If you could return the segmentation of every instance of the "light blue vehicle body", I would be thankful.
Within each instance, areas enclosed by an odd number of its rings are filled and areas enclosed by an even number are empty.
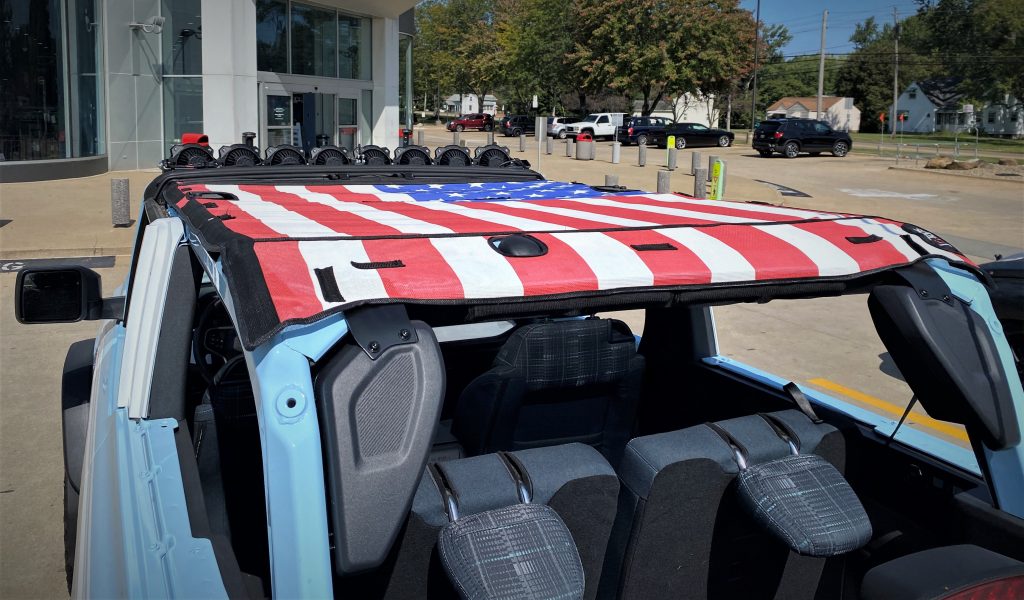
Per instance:
[[[73,597],[146,597],[219,598],[227,595],[209,539],[192,538],[175,438],[175,420],[131,419],[117,398],[125,339],[125,323],[105,322],[97,339],[90,426],[79,515],[79,539]],[[245,356],[254,385],[263,456],[273,595],[280,598],[332,597],[333,589],[322,445],[309,365],[349,333],[344,315],[338,314],[309,325],[289,326]],[[1024,397],[1010,351],[985,288],[973,275],[938,259],[928,261],[955,294],[984,319],[993,336],[1012,389],[1016,419],[1024,430]],[[984,456],[1001,509],[1024,518],[1024,448],[1020,445]],[[973,454],[917,429],[901,428],[895,439],[971,474],[982,472]],[[787,381],[717,354],[711,309],[703,309],[709,321],[705,363],[780,389]],[[844,413],[886,435],[894,431],[895,422],[828,395],[806,389],[810,401]],[[185,236],[232,315],[232,295],[220,266],[186,230]]]

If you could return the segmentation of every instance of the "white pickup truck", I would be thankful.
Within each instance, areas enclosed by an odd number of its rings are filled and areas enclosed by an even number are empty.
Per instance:
[[[606,137],[612,140],[616,133],[617,128],[621,126],[625,117],[625,113],[595,113],[589,115],[580,122],[570,123],[566,126],[566,135],[573,138],[582,133],[589,133],[595,140],[599,137]]]

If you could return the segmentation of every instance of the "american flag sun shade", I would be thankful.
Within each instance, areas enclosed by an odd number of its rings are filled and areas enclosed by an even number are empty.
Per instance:
[[[309,322],[366,303],[449,304],[513,303],[529,300],[593,297],[626,292],[673,291],[846,280],[903,266],[931,255],[967,263],[955,249],[921,228],[887,219],[758,204],[700,200],[674,194],[599,190],[585,185],[541,180],[524,182],[369,185],[238,185],[180,182],[171,204],[207,249],[218,254],[234,298],[244,345],[254,348],[289,323]],[[497,240],[510,235],[529,235],[541,251],[531,256],[509,256],[499,251]]]

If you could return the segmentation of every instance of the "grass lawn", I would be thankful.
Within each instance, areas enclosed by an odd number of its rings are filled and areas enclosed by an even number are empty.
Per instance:
[[[957,138],[952,134],[943,132],[931,134],[903,134],[901,143],[909,145],[920,144],[924,153],[924,145],[940,144],[942,153],[950,153]],[[1011,153],[1024,154],[1024,140],[1015,140],[1002,138],[980,137],[978,143],[979,151],[995,151],[1003,153]],[[880,137],[885,145],[900,141],[899,134],[894,138],[886,134],[882,137],[879,133],[851,133],[855,146],[859,145],[863,149],[870,147],[877,147]],[[958,137],[961,144],[961,155],[968,153],[973,156],[973,151],[975,139],[973,135],[965,134]],[[934,147],[930,148],[934,153]]]

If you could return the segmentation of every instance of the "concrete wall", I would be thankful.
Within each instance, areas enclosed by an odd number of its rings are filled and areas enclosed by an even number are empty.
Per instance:
[[[373,144],[394,148],[399,145],[399,129],[401,125],[399,111],[399,41],[398,18],[385,17],[372,19],[373,93],[373,109],[374,121],[372,125]]]
[[[209,31],[216,31],[218,35],[206,35],[203,39],[203,112],[204,132],[209,136],[211,147],[216,149],[221,146],[241,142],[243,131],[259,132],[259,126],[256,53],[256,18],[255,5],[252,0],[202,0],[203,20]]]
[[[103,38],[106,67],[107,142],[110,170],[138,169],[155,167],[164,156],[161,69],[161,35],[130,30],[127,23],[143,21],[151,16],[160,14],[160,0],[104,0],[103,5]]]

